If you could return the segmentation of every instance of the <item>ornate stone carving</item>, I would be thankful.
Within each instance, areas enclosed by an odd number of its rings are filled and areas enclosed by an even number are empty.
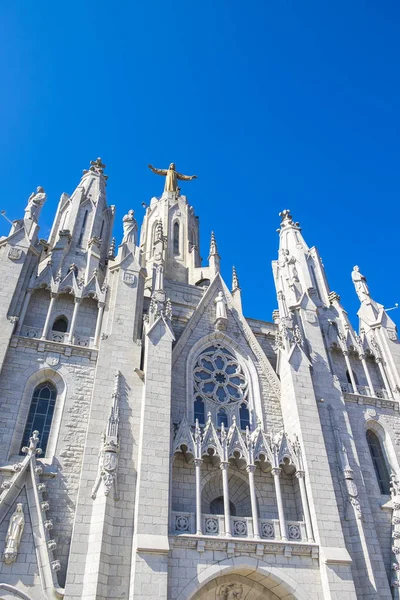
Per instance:
[[[358,266],[354,266],[352,273],[352,280],[354,284],[356,292],[361,302],[363,302],[370,298],[370,294],[365,275],[362,275]]]
[[[31,194],[28,200],[28,203],[25,209],[25,219],[30,219],[37,222],[41,209],[44,204],[46,200],[47,196],[42,186],[38,186],[36,191]]]
[[[128,285],[133,287],[135,285],[136,281],[136,276],[134,273],[127,271],[123,273],[123,282]]]
[[[118,433],[119,425],[119,386],[120,372],[117,370],[114,380],[114,387],[112,395],[112,405],[105,432],[103,433],[102,442],[99,454],[99,471],[92,492],[92,499],[96,499],[98,490],[102,481],[104,486],[104,495],[108,496],[112,488],[114,489],[114,499],[118,500],[117,481],[118,455],[119,453],[119,437]]]
[[[22,249],[15,247],[9,246],[8,254],[7,255],[10,260],[15,261],[20,259],[22,255]]]
[[[16,560],[20,543],[24,528],[25,522],[22,503],[18,503],[16,509],[11,518],[6,537],[5,548],[3,554],[3,559],[6,564],[12,564]]]
[[[136,246],[136,242],[137,232],[138,228],[136,220],[134,217],[134,210],[131,209],[123,218],[123,236],[122,243],[130,243]]]
[[[217,596],[222,600],[241,600],[243,595],[243,585],[236,583],[225,584],[221,585],[217,592]]]

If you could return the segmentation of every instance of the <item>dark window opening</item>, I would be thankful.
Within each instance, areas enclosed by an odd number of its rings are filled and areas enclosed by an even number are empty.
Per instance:
[[[217,415],[217,426],[220,427],[221,427],[223,423],[225,427],[228,427],[228,419],[226,411],[224,409],[220,409]]]
[[[180,254],[179,233],[179,223],[175,221],[173,228],[173,253],[174,255],[178,255]]]
[[[45,455],[48,442],[51,425],[53,417],[57,393],[54,385],[49,382],[45,382],[36,387],[33,393],[32,399],[24,432],[22,440],[22,447],[29,445],[29,440],[35,430],[39,431],[39,442],[38,447],[42,449],[44,455]]]
[[[381,494],[390,495],[390,479],[388,470],[381,443],[378,437],[372,430],[367,430],[366,436],[371,456],[381,493]]]
[[[199,425],[204,425],[205,423],[205,410],[204,403],[200,397],[197,397],[194,403],[194,420],[198,419]]]
[[[86,209],[84,216],[81,231],[78,242],[78,246],[81,246],[85,229],[87,218],[88,212]]]
[[[223,515],[224,513],[224,501],[223,496],[220,496],[212,501],[210,504],[210,514],[217,515]],[[232,501],[229,501],[230,511],[230,515],[232,516],[236,516],[236,508]]]
[[[66,318],[64,317],[58,317],[54,322],[52,328],[53,331],[63,332],[67,332],[68,326],[68,322]]]
[[[239,411],[240,419],[240,429],[245,430],[247,426],[248,427],[250,428],[250,416],[248,407],[243,402],[240,407]]]

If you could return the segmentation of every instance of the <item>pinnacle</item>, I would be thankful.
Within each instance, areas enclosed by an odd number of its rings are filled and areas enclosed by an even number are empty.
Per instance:
[[[210,256],[218,254],[218,249],[215,237],[213,230],[211,233],[210,248]]]
[[[232,291],[234,291],[240,289],[240,286],[239,281],[235,267],[233,265],[232,274]]]

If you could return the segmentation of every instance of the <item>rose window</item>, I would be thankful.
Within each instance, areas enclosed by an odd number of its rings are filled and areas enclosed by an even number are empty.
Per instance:
[[[248,386],[246,378],[239,363],[232,353],[224,348],[218,347],[210,347],[203,352],[199,357],[196,363],[194,371],[194,378],[195,394],[199,394],[204,400],[210,400],[219,404],[227,404],[247,402]]]

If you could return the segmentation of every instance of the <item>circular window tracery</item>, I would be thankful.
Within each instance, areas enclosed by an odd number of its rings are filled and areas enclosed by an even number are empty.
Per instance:
[[[248,391],[248,383],[242,368],[233,354],[223,347],[211,346],[202,352],[196,362],[194,370],[194,382],[195,394],[201,396],[205,401],[210,400],[217,404],[230,405],[243,402],[247,403]]]

